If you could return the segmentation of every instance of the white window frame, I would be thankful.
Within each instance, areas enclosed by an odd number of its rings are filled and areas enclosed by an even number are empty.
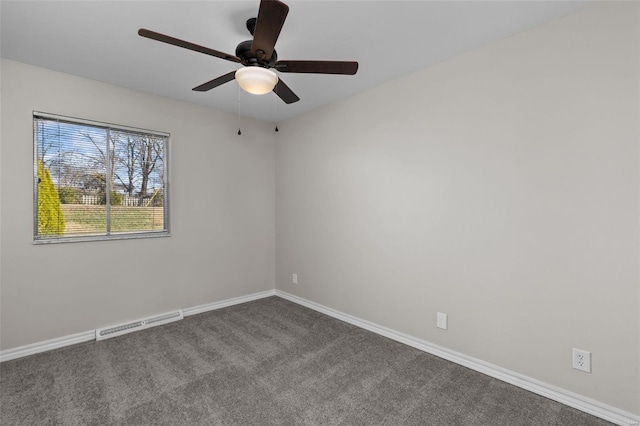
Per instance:
[[[169,176],[170,144],[170,133],[150,130],[121,125],[36,111],[33,111],[32,119],[33,139],[34,176],[33,193],[33,244],[43,244],[96,241],[153,238],[171,236],[170,227],[170,180]],[[163,198],[163,215],[164,229],[156,231],[142,231],[120,232],[112,234],[107,230],[105,234],[97,235],[83,235],[48,237],[38,236],[38,135],[35,124],[37,119],[44,119],[88,126],[109,130],[110,129],[121,131],[152,135],[166,138],[163,153],[163,185],[164,189]],[[111,189],[107,181],[106,198],[106,222],[111,221],[111,206],[109,200]]]

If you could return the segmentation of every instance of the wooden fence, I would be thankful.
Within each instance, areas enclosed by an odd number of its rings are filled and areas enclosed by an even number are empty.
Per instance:
[[[120,204],[122,206],[146,206],[151,198],[152,197],[138,197],[134,196],[123,195],[122,200]],[[100,204],[102,196],[100,195],[82,195],[82,204],[89,205],[96,205]]]

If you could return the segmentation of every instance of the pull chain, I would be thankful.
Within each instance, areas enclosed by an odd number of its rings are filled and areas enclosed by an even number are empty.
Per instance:
[[[238,84],[238,97],[237,112],[238,130],[237,134],[240,135],[242,134],[240,128],[240,87]]]
[[[278,114],[277,114],[279,98],[277,95],[278,85],[276,85],[275,88],[276,97],[274,98],[275,100],[275,121],[276,125],[275,128],[275,132],[279,132],[278,125]]]

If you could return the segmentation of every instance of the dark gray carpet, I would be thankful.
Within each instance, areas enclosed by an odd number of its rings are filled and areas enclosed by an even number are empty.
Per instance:
[[[604,425],[609,423],[481,374],[276,297],[256,301],[190,317],[182,321],[99,342],[90,342],[0,364],[0,424],[5,425],[372,425]]]

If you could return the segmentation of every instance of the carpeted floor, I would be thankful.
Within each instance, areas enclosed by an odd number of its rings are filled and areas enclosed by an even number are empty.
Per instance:
[[[0,424],[5,425],[243,425],[533,425],[605,425],[609,423],[518,388],[276,297],[265,299],[189,317],[182,321],[99,342],[90,342],[0,364]]]

